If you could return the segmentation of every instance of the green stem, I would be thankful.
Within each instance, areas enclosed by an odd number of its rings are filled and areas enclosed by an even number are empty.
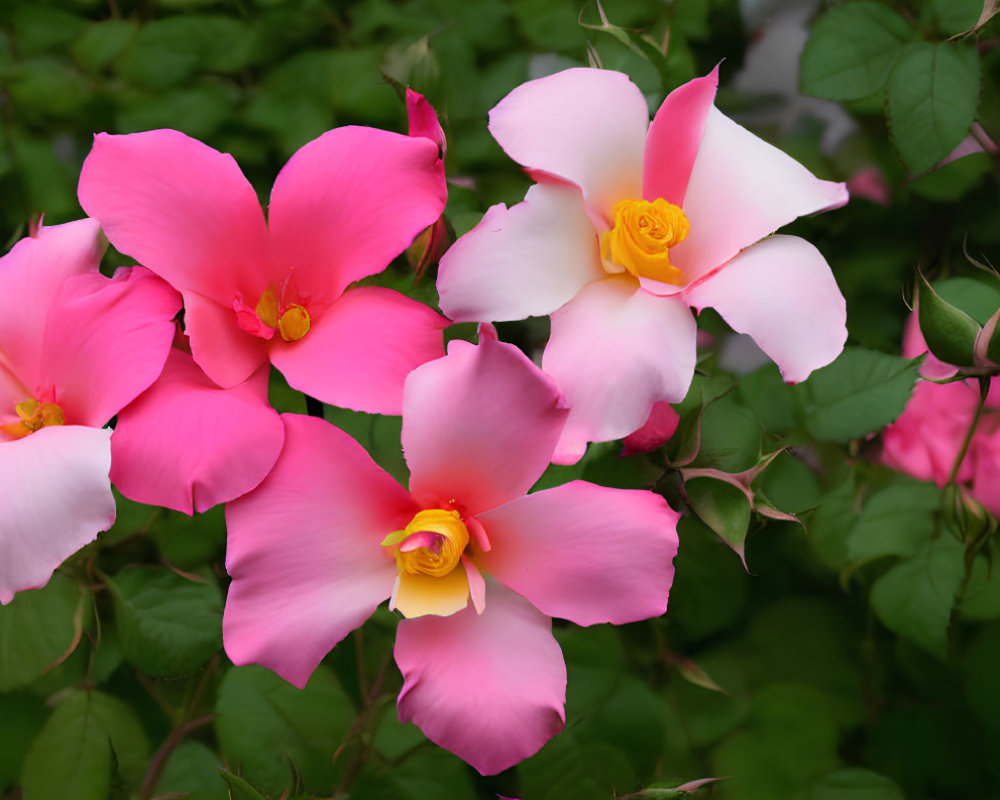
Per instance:
[[[956,484],[959,471],[970,446],[972,438],[978,426],[983,411],[990,386],[990,378],[985,376],[980,376],[979,380],[980,386],[980,398],[974,415],[953,465],[946,486]]]

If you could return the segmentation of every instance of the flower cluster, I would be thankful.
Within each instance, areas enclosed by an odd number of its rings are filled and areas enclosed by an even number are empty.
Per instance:
[[[846,340],[844,303],[822,254],[804,239],[770,234],[795,218],[845,203],[845,186],[817,179],[798,163],[735,124],[714,107],[717,71],[674,90],[650,122],[645,99],[624,74],[576,68],[524,84],[492,110],[489,130],[536,182],[521,204],[493,207],[442,259],[437,283],[444,315],[400,293],[367,283],[426,230],[428,252],[442,248],[445,140],[436,116],[422,96],[408,93],[409,136],[355,125],[330,130],[295,153],[275,180],[266,214],[233,158],[173,130],[96,137],[81,174],[78,197],[89,219],[41,229],[0,261],[0,472],[10,498],[0,512],[0,602],[47,581],[55,567],[114,522],[112,483],[128,498],[192,513],[226,502],[228,593],[223,628],[226,651],[235,664],[263,664],[300,688],[330,650],[385,602],[400,615],[394,654],[403,678],[398,714],[485,774],[501,771],[535,752],[564,726],[566,670],[550,620],[621,624],[664,614],[672,581],[678,515],[659,494],[576,481],[530,493],[549,464],[577,462],[590,442],[625,438],[637,449],[657,446],[677,422],[666,404],[683,399],[695,369],[695,310],[713,306],[735,331],[749,333],[793,383],[834,359]],[[293,388],[324,403],[402,418],[402,446],[410,476],[405,488],[378,467],[358,443],[322,418],[276,413],[266,396],[272,364]],[[538,367],[487,323],[550,314],[551,336]],[[105,278],[98,270],[105,241],[142,264]],[[480,322],[478,343],[441,341],[449,320]]]

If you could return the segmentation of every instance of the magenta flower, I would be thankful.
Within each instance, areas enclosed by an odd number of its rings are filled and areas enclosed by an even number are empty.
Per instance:
[[[186,327],[195,361],[217,385],[227,388],[240,384],[270,359],[293,387],[329,403],[377,413],[399,414],[403,379],[414,366],[442,355],[441,330],[448,322],[426,306],[386,288],[348,286],[381,270],[441,215],[446,196],[442,161],[435,141],[370,128],[349,126],[329,131],[296,152],[275,180],[266,223],[256,194],[232,158],[176,131],[164,130],[120,136],[98,134],[82,171],[78,195],[86,212],[100,221],[111,243],[169,281],[184,297]]]
[[[566,417],[556,386],[516,348],[496,341],[493,330],[485,328],[479,346],[453,341],[446,357],[415,369],[405,385],[402,440],[411,475],[409,492],[379,468],[351,437],[318,419],[285,414],[286,442],[275,468],[255,491],[227,505],[228,542],[227,567],[232,577],[223,624],[225,647],[234,664],[261,663],[301,687],[328,651],[386,600],[406,618],[399,623],[394,654],[405,681],[397,702],[401,721],[414,721],[430,739],[460,756],[484,774],[499,772],[535,752],[563,727],[566,671],[561,652],[550,631],[552,615],[581,624],[630,622],[664,613],[672,579],[677,517],[661,497],[647,491],[611,489],[580,481],[526,495],[545,469]]]
[[[588,442],[617,439],[639,429],[657,401],[679,402],[687,392],[694,370],[696,322],[688,308],[714,307],[734,330],[749,334],[778,365],[787,381],[798,382],[836,357],[846,340],[845,304],[824,258],[811,244],[792,236],[767,236],[798,216],[841,205],[848,199],[844,185],[820,180],[792,159],[733,122],[713,107],[718,71],[681,86],[667,97],[650,125],[646,100],[624,74],[594,69],[572,69],[518,86],[490,112],[490,130],[505,151],[537,180],[521,204],[492,206],[478,225],[455,244],[441,262],[438,281],[442,310],[456,321],[521,319],[530,315],[551,315],[551,334],[541,365],[560,385],[571,411],[554,460],[568,464],[580,458]]]
[[[116,511],[109,478],[111,431],[101,427],[153,382],[163,367],[174,331],[173,319],[180,307],[180,297],[166,284],[142,268],[119,270],[111,280],[97,272],[105,244],[96,221],[83,220],[40,229],[36,236],[21,240],[0,262],[0,483],[5,487],[0,512],[0,603],[8,603],[17,591],[44,585],[60,563],[113,524]]]

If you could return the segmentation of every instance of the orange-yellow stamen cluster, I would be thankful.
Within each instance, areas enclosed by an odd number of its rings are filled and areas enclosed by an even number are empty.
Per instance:
[[[676,285],[683,285],[684,281],[681,271],[670,264],[668,249],[683,241],[689,233],[690,225],[682,209],[660,197],[653,201],[627,199],[619,201],[614,207],[614,226],[600,238],[602,258],[623,268],[636,277],[645,277]]]
[[[16,438],[22,438],[44,427],[64,424],[65,418],[63,410],[57,403],[42,403],[32,397],[17,404],[15,410],[19,418],[18,422],[0,425],[0,430]]]
[[[381,544],[386,547],[392,547],[400,575],[426,575],[434,577],[442,577],[449,574],[459,564],[462,554],[469,542],[469,533],[457,511],[442,509],[429,509],[418,512],[404,530],[396,531],[385,538]]]
[[[297,341],[305,336],[309,331],[311,322],[309,313],[303,306],[297,303],[291,303],[280,309],[277,296],[273,289],[267,289],[262,293],[255,310],[260,321],[269,328],[276,329],[284,341],[289,342]]]

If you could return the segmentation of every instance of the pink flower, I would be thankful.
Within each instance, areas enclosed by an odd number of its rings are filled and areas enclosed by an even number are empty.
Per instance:
[[[920,480],[931,481],[943,488],[948,481],[979,402],[979,390],[977,381],[968,380],[942,384],[924,381],[918,383],[902,415],[883,431],[883,463]],[[957,483],[969,483],[974,497],[995,516],[1000,514],[1000,384],[993,379],[984,411],[956,477]],[[917,316],[914,312],[907,321],[904,337],[903,355],[911,359],[928,350],[919,328]],[[920,369],[926,378],[943,379],[954,375],[958,370],[929,354]]]
[[[428,307],[391,290],[372,286],[348,288],[352,283],[379,272],[442,213],[446,196],[443,167],[435,141],[350,125],[327,132],[295,153],[276,178],[266,222],[255,193],[232,158],[176,131],[164,130],[121,136],[98,134],[80,175],[79,198],[85,210],[100,221],[111,243],[166,279],[182,293],[193,358],[213,381],[226,389],[240,384],[269,359],[296,389],[332,404],[378,413],[399,414],[403,379],[413,367],[442,354],[441,329],[448,323]]]
[[[734,330],[749,334],[778,365],[787,381],[798,382],[839,355],[846,337],[844,300],[821,253],[796,236],[767,236],[796,217],[843,204],[848,199],[844,185],[819,180],[791,158],[734,123],[713,107],[718,71],[681,86],[667,97],[650,125],[643,93],[621,73],[590,69],[573,69],[520,85],[490,112],[490,130],[506,152],[537,180],[521,204],[489,208],[479,225],[459,240],[441,261],[438,282],[442,310],[455,320],[510,320],[551,313],[551,334],[541,365],[560,385],[571,411],[554,460],[568,464],[580,458],[588,442],[620,438],[642,427],[656,401],[677,402],[686,394],[694,370],[696,323],[688,308],[714,307]]]
[[[113,524],[116,511],[109,478],[111,432],[102,426],[154,381],[164,365],[181,300],[171,288],[142,268],[119,270],[111,280],[97,271],[105,245],[96,220],[81,220],[40,229],[34,237],[21,240],[0,262],[0,483],[4,487],[0,515],[0,603],[8,603],[17,591],[44,585],[60,563]]]
[[[402,443],[411,474],[409,492],[398,485],[346,434],[318,419],[285,414],[286,445],[273,471],[255,491],[227,505],[229,591],[223,626],[226,651],[235,664],[261,663],[301,687],[328,651],[386,600],[401,613],[394,654],[405,681],[397,702],[401,721],[414,721],[430,739],[460,756],[484,774],[495,773],[534,753],[563,727],[566,669],[551,629],[552,615],[583,624],[630,622],[664,613],[673,573],[677,516],[659,496],[647,491],[611,489],[580,481],[526,495],[546,467],[566,417],[555,385],[516,348],[496,341],[492,329],[484,328],[479,346],[453,341],[446,357],[417,368],[405,382]]]

